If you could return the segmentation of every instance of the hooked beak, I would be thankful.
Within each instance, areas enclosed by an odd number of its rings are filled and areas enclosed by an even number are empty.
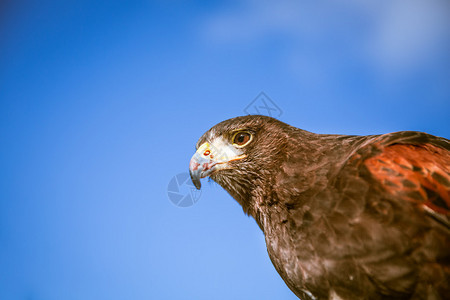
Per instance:
[[[192,157],[189,164],[190,176],[193,183],[197,189],[201,189],[201,184],[200,179],[209,176],[214,172],[218,170],[227,168],[227,163],[231,161],[238,160],[247,156],[245,155],[241,155],[235,156],[230,159],[226,154],[227,151],[219,152],[207,142],[205,142],[198,148],[196,152]]]

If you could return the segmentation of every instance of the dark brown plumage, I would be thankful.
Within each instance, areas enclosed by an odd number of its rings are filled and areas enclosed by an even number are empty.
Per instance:
[[[363,136],[330,135],[316,134],[292,127],[275,119],[263,116],[243,116],[221,122],[204,134],[197,144],[198,151],[191,161],[190,170],[194,183],[200,188],[200,178],[208,176],[218,183],[240,203],[246,213],[254,217],[265,235],[268,253],[276,269],[291,290],[301,299],[450,299],[450,233],[449,229],[450,195],[450,142],[446,139],[419,132],[399,132],[382,135]]]

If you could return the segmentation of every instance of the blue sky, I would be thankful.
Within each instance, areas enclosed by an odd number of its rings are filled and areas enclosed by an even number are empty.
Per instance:
[[[37,300],[68,299],[296,299],[277,274],[266,253],[263,235],[253,220],[244,215],[239,205],[216,184],[204,182],[200,200],[189,208],[178,208],[169,201],[167,187],[173,176],[186,172],[197,139],[214,124],[231,117],[245,114],[244,110],[262,90],[282,109],[281,120],[307,130],[322,133],[371,134],[405,130],[419,130],[446,137],[450,137],[450,6],[446,0],[419,0],[363,1],[347,0],[314,2],[286,0],[198,1],[79,1],[19,1],[3,3],[0,25],[0,298]]]

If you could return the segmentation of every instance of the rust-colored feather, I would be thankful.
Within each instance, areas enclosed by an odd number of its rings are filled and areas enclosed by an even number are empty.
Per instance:
[[[381,153],[370,158],[365,161],[366,166],[374,177],[380,181],[388,192],[406,200],[416,202],[424,205],[438,213],[448,216],[450,215],[450,153],[442,148],[429,144],[420,145],[400,144],[393,144],[383,149]]]

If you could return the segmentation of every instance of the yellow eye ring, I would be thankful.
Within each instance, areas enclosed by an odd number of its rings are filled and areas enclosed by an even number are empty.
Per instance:
[[[250,143],[253,137],[252,134],[246,131],[237,131],[233,136],[232,141],[233,145],[237,146],[238,147],[243,147]]]

